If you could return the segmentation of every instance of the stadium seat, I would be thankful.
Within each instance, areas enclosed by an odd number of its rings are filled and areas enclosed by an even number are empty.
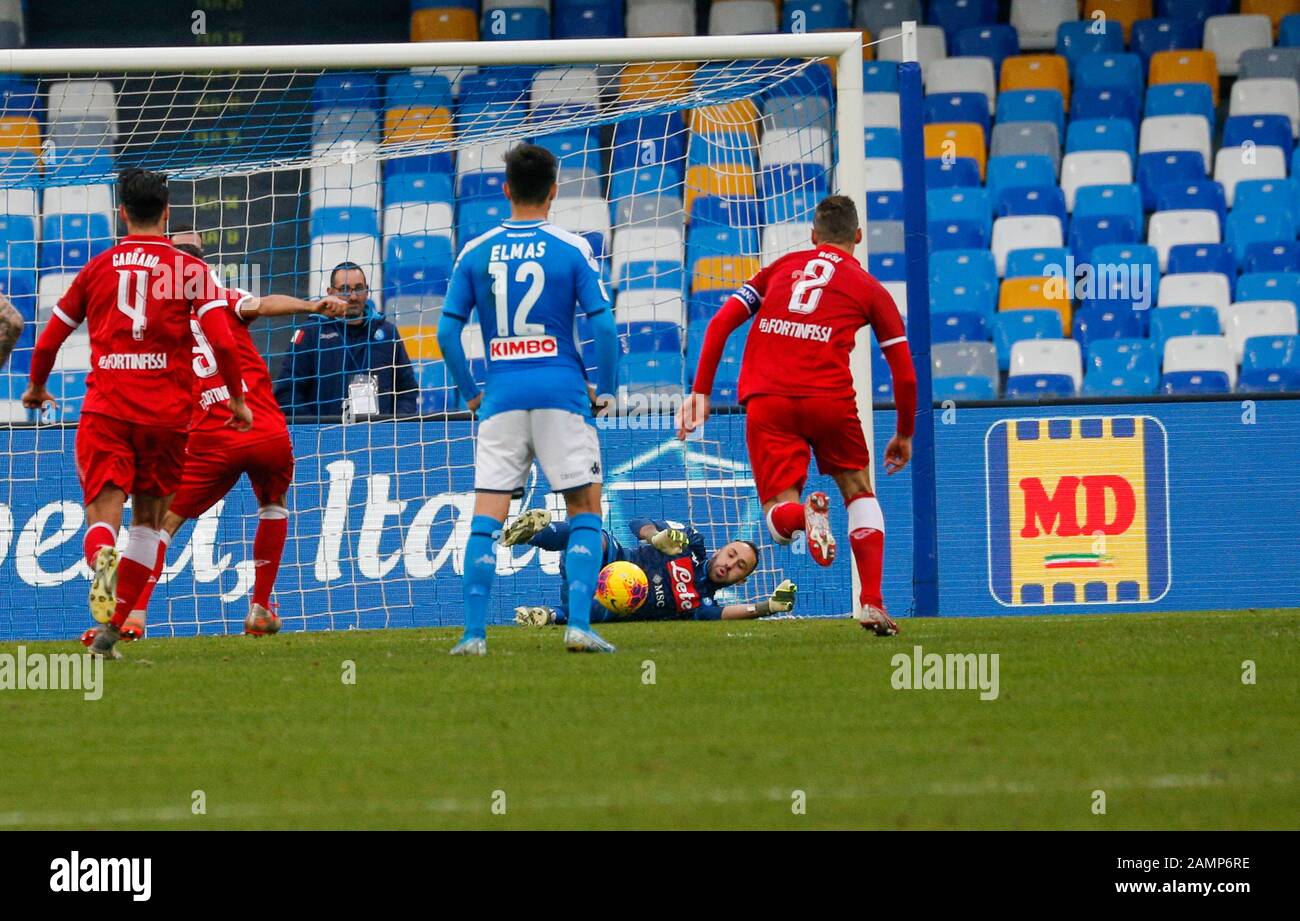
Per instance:
[[[1229,117],[1224,123],[1222,143],[1224,147],[1242,147],[1248,143],[1261,147],[1276,147],[1282,150],[1285,159],[1289,159],[1293,148],[1293,141],[1290,122],[1286,115],[1242,115]]]
[[[1261,243],[1288,242],[1295,238],[1295,221],[1289,212],[1250,213],[1236,208],[1229,216],[1225,232],[1225,240],[1233,249],[1235,257],[1239,263],[1244,262],[1248,246],[1253,243]]]
[[[1153,247],[1137,243],[1100,244],[1093,249],[1090,259],[1098,274],[1093,283],[1096,300],[1111,303],[1128,302],[1134,304],[1134,309],[1144,309],[1158,298],[1161,279],[1157,254]]]
[[[960,30],[949,42],[951,55],[962,57],[972,56],[989,58],[993,64],[995,73],[1001,74],[1002,65],[1006,58],[1020,54],[1020,47],[1018,34],[1012,26],[1005,24],[991,24]]]
[[[1222,226],[1227,220],[1227,208],[1223,189],[1221,184],[1211,179],[1191,182],[1176,182],[1159,185],[1156,190],[1156,211],[1183,210],[1214,210],[1218,216]]]
[[[988,179],[987,188],[992,201],[998,201],[1005,190],[1014,187],[1042,187],[1056,184],[1056,171],[1051,158],[1044,156],[1032,156],[1002,157],[991,157],[988,166]],[[927,185],[932,185],[930,175],[927,171]]]
[[[1141,119],[1141,95],[1120,87],[1084,87],[1076,86],[1072,99],[1071,120],[1096,119],[1122,119],[1130,124],[1135,131]]]
[[[1065,57],[1070,66],[1072,74],[1079,60],[1085,55],[1097,53],[1123,53],[1125,46],[1122,24],[1108,19],[1095,23],[1090,19],[1063,22],[1059,25],[1056,38],[1055,54]]]
[[[1000,77],[999,92],[1023,90],[1052,90],[1060,93],[1064,107],[1068,108],[1070,100],[1070,81],[1068,65],[1065,58],[1055,55],[1019,55],[1004,59]]]
[[[1119,184],[1115,185],[1088,185],[1076,189],[1074,216],[1102,215],[1121,215],[1131,219],[1135,227],[1142,227],[1144,218],[1140,190],[1135,184]]]
[[[878,36],[884,29],[901,26],[905,21],[922,21],[923,14],[920,0],[869,0],[857,4],[852,24],[857,28],[867,30]]]
[[[761,269],[760,260],[752,256],[703,258],[692,269],[691,291],[715,290],[719,289],[734,291],[743,285]],[[619,233],[615,238],[617,244]]]
[[[948,161],[937,158],[926,158],[925,163],[926,187],[930,188],[953,187],[971,187],[980,185],[980,172],[978,163],[972,159],[960,158]],[[1051,174],[1051,164],[1049,160],[1046,165]]]
[[[1002,190],[1000,199],[996,204],[998,217],[1041,215],[1048,215],[1056,217],[1064,228],[1068,219],[1063,192],[1055,185],[1040,187],[1014,187]]]
[[[1120,151],[1126,153],[1135,166],[1137,152],[1133,124],[1125,119],[1076,119],[1071,121],[1067,132],[1066,147],[1067,154],[1088,151]]]
[[[977,376],[952,376],[933,378],[933,395],[937,401],[972,401],[993,400],[997,398],[996,382],[985,377]],[[1280,372],[1270,372],[1276,374]]]
[[[1267,336],[1249,338],[1245,341],[1242,365],[1242,372],[1281,370],[1300,371],[1300,337],[1291,335]]]
[[[939,95],[931,94],[927,95],[924,102],[926,123],[971,123],[979,126],[986,137],[991,130],[991,119],[988,100],[981,92],[958,92]],[[899,156],[901,159],[901,136],[899,146]],[[868,149],[870,149],[870,138],[868,138]]]
[[[851,13],[850,4],[841,0],[787,0],[782,5],[781,32],[798,33],[826,30],[837,30],[848,29],[851,24]]]
[[[1064,247],[1030,247],[1012,250],[1007,254],[1006,278],[1042,277],[1052,273],[1064,278],[1067,267],[1068,250]]]
[[[1257,337],[1293,336],[1297,334],[1297,308],[1293,302],[1284,300],[1271,301],[1251,301],[1231,305],[1222,317],[1224,333],[1232,348],[1234,359],[1240,363],[1243,359],[1246,340]]]
[[[1112,374],[1131,369],[1142,369],[1150,372],[1153,378],[1158,377],[1159,362],[1161,353],[1149,339],[1134,338],[1102,339],[1091,344],[1087,349],[1087,369],[1089,373],[1096,371],[1105,374]]]
[[[626,33],[628,37],[684,36],[695,34],[695,5],[689,0],[654,0],[654,2],[635,2],[627,4],[626,19]]]
[[[1205,21],[1203,40],[1204,49],[1215,54],[1220,76],[1234,76],[1238,74],[1240,58],[1243,52],[1256,48],[1267,48],[1272,46],[1273,35],[1272,24],[1266,15],[1213,15]]]
[[[1123,396],[1130,397],[1156,395],[1158,386],[1158,374],[1144,367],[1123,370],[1110,374],[1089,370],[1084,379],[1082,394],[1089,397],[1106,397]]]
[[[1076,392],[1082,384],[1083,370],[1081,351],[1077,341],[1063,338],[1053,339],[1023,339],[1012,346],[1009,364],[1008,392],[1012,389],[1011,379],[1018,377],[1038,377],[1059,375],[1067,377],[1072,384],[1071,393]]]
[[[945,31],[949,44],[964,30],[978,28],[995,23],[998,17],[998,0],[930,0],[925,21],[941,26]],[[885,0],[878,3],[867,2],[859,4],[859,18],[855,21],[867,28],[861,16],[862,10],[880,7],[894,7],[894,15],[901,17],[892,22],[881,22],[881,26],[900,25],[909,19],[920,21],[920,0],[903,3],[898,0]],[[872,28],[873,34],[879,34],[880,28]],[[915,15],[907,15],[915,11]]]
[[[984,178],[986,163],[985,137],[982,129],[977,125],[961,123],[937,123],[924,126],[925,152],[926,158],[967,158],[974,159],[980,167],[981,180]]]
[[[1069,375],[1061,374],[1037,375],[1021,374],[1008,376],[1006,383],[1005,398],[1010,399],[1036,399],[1074,396],[1076,392],[1073,382]]]
[[[905,205],[905,198],[901,191],[870,192],[867,197],[867,221],[881,220],[900,221],[904,219]]]
[[[1159,308],[1208,305],[1221,314],[1231,304],[1231,288],[1227,278],[1218,272],[1168,273],[1162,278],[1157,304]]]
[[[1209,88],[1214,105],[1218,106],[1219,90],[1219,73],[1214,52],[1201,50],[1174,50],[1158,52],[1152,56],[1149,67],[1148,81],[1152,86],[1164,84],[1204,84]]]
[[[1244,274],[1237,279],[1234,301],[1238,303],[1251,301],[1274,300],[1285,300],[1295,304],[1300,310],[1300,272],[1291,271],[1263,272]]]
[[[553,38],[560,39],[602,38],[624,37],[625,33],[624,12],[620,5],[607,3],[602,0],[556,0],[553,18]]]
[[[1171,151],[1195,151],[1201,153],[1203,163],[1211,163],[1211,124],[1199,115],[1148,116],[1141,122],[1139,153],[1144,154]]]
[[[865,182],[866,192],[885,191],[903,191],[902,165],[900,161],[889,158],[870,157],[866,159]],[[978,163],[969,160],[974,164],[977,181],[982,172]]]
[[[871,275],[881,282],[900,281],[906,281],[906,261],[903,254],[891,253],[869,254],[868,261],[868,269]]]
[[[52,126],[61,122],[73,123],[102,120],[107,121],[109,137],[115,138],[119,134],[116,96],[113,84],[107,80],[85,79],[75,79],[49,82],[48,88],[47,121]],[[376,108],[377,104],[372,104],[368,108]],[[371,84],[374,78],[370,77]]]
[[[1300,79],[1300,48],[1258,48],[1246,51],[1241,56],[1239,66],[1239,79]]]
[[[1129,216],[1121,215],[1096,214],[1094,215],[1075,215],[1070,224],[1068,245],[1076,261],[1080,263],[1092,263],[1096,258],[1093,254],[1095,249],[1106,245],[1136,243],[1139,233],[1138,227]]]
[[[1279,45],[1291,48],[1300,47],[1300,14],[1291,14],[1283,18],[1279,33]]]
[[[998,124],[1006,124],[1014,122],[1048,122],[1055,125],[1058,138],[1065,135],[1065,117],[1063,97],[1057,90],[1037,89],[1004,91],[998,97],[996,119]]]
[[[1147,90],[1143,115],[1148,118],[1175,115],[1200,115],[1211,125],[1216,122],[1215,104],[1210,88],[1202,83],[1152,85]]]
[[[1142,59],[1145,69],[1149,69],[1151,59],[1156,53],[1181,49],[1192,50],[1200,47],[1203,27],[1191,20],[1179,19],[1145,19],[1134,24],[1131,36],[1131,49]]]
[[[1163,185],[1173,183],[1189,183],[1203,180],[1207,175],[1206,164],[1200,153],[1194,150],[1156,152],[1139,154],[1137,180],[1141,191],[1144,209],[1155,210],[1157,191]]]
[[[1300,273],[1300,242],[1288,242],[1286,243],[1255,243],[1248,246],[1245,260],[1242,266],[1242,273],[1289,272]]]
[[[1142,61],[1136,54],[1094,54],[1083,57],[1077,65],[1074,77],[1076,88],[1102,89],[1106,88],[1126,91],[1136,97],[1140,97],[1145,87],[1145,74]]]
[[[1061,154],[1059,137],[1055,125],[1049,122],[1025,122],[1000,123],[994,127],[990,147],[990,157],[1045,157],[1051,160],[1054,173],[1059,170]]]
[[[986,319],[983,314],[971,311],[951,311],[931,313],[931,329],[932,343],[972,341],[987,341],[990,337]]]
[[[864,93],[898,93],[897,62],[889,61],[864,61],[863,70],[863,85]]]
[[[1025,308],[996,314],[994,318],[994,340],[999,356],[1000,370],[1008,370],[1012,351],[1016,343],[1027,340],[1040,339],[1059,339],[1063,338],[1061,315],[1053,309]]]
[[[1229,101],[1229,116],[1279,114],[1285,115],[1291,120],[1293,137],[1300,136],[1300,87],[1294,79],[1238,79],[1233,83]]]
[[[995,346],[990,342],[968,342],[936,343],[931,350],[932,370],[935,378],[966,376],[985,378],[996,389],[999,377],[999,368]]]
[[[929,219],[934,222],[961,220],[974,221],[982,226],[986,237],[991,233],[992,221],[992,210],[986,190],[979,187],[952,187],[948,188],[928,189],[927,194],[927,210]]]
[[[1236,186],[1240,181],[1254,180],[1286,179],[1287,174],[1286,159],[1279,148],[1267,147],[1255,148],[1251,157],[1243,157],[1242,149],[1225,147],[1218,152],[1215,161],[1215,179],[1222,183],[1228,208],[1234,208]]]
[[[1294,14],[1297,10],[1296,0],[1242,0],[1241,9],[1242,14],[1261,14],[1269,18],[1273,36],[1277,36],[1280,32],[1282,23],[1288,14]]]
[[[1062,23],[1070,22],[1079,19],[1078,5],[1074,0],[1012,0],[1009,23],[1018,33],[1021,46],[1028,50],[1046,50],[1055,48],[1058,31]]]
[[[691,62],[656,62],[629,64],[622,69],[618,84],[618,97],[621,102],[671,101],[686,95],[693,90],[695,64]],[[632,35],[632,12],[640,8],[635,7],[629,10],[629,35]],[[655,12],[662,16],[661,8],[656,7]]]
[[[993,252],[999,276],[1005,275],[1007,255],[1011,250],[1039,246],[1058,247],[1064,244],[1062,224],[1057,218],[1049,216],[1023,216],[1019,217],[1002,217],[994,221],[990,246]]]
[[[1086,151],[1066,154],[1062,162],[1061,173],[1061,186],[1065,194],[1067,206],[1073,213],[1077,188],[1090,185],[1124,185],[1133,183],[1133,161],[1127,153],[1116,151]]]
[[[1183,244],[1218,243],[1221,239],[1221,230],[1216,212],[1208,210],[1179,210],[1153,213],[1148,226],[1148,243],[1155,247],[1159,255],[1161,270],[1166,271],[1169,251],[1172,246]]]
[[[770,34],[777,31],[778,22],[777,7],[769,0],[718,0],[710,5],[708,20],[708,35],[721,35]]]
[[[1129,306],[1102,306],[1091,304],[1084,304],[1075,315],[1073,323],[1074,329],[1073,335],[1080,343],[1082,348],[1091,348],[1101,342],[1120,339],[1132,339],[1143,335],[1142,323],[1135,312]]]
[[[670,227],[657,227],[642,229],[638,227],[621,227],[614,233],[611,260],[611,274],[614,279],[623,278],[623,265],[633,262],[660,262],[683,263],[685,259],[685,244],[681,231]],[[700,287],[693,282],[693,288]],[[705,275],[712,275],[711,270]]]
[[[1237,364],[1233,357],[1231,345],[1225,336],[1197,335],[1170,338],[1164,343],[1161,390],[1166,393],[1230,392],[1236,385]]]
[[[868,252],[884,252],[903,253],[905,248],[905,235],[903,221],[877,221],[869,224],[864,235]],[[974,235],[974,244],[979,246],[982,239],[978,227],[972,226],[950,231],[955,234],[968,232]],[[931,247],[936,250],[945,248],[945,240],[936,232],[931,241]]]
[[[921,65],[923,79],[928,79],[929,70],[935,64],[947,57],[947,45],[944,30],[938,26],[918,25],[916,29],[916,39],[917,59]],[[878,58],[883,61],[902,61],[903,44],[900,38],[902,32],[901,27],[890,27],[879,33],[880,43],[876,46]]]
[[[955,57],[934,61],[926,71],[925,91],[927,95],[936,94],[955,94],[977,92],[986,97],[989,109],[993,108],[996,102],[997,84],[991,60],[984,58],[959,58]]]
[[[895,92],[868,92],[863,94],[864,126],[869,128],[874,127],[898,128],[900,124],[899,94]]]
[[[930,258],[930,286],[933,309],[940,311],[972,311],[991,318],[996,302],[998,285],[996,267],[992,253],[986,249],[935,251]]]
[[[1084,8],[1083,15],[1085,20],[1091,20],[1099,16],[1106,22],[1117,22],[1121,25],[1123,42],[1127,43],[1130,39],[1133,26],[1139,20],[1150,19],[1153,15],[1152,0],[1088,0]]]
[[[1203,336],[1219,336],[1222,332],[1218,311],[1208,306],[1184,306],[1182,307],[1159,307],[1152,311],[1150,317],[1150,337],[1158,350],[1163,353],[1165,342],[1174,337]]]

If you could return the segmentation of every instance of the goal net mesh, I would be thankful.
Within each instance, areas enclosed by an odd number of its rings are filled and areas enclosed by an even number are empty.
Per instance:
[[[36,418],[19,404],[34,341],[77,270],[120,235],[112,180],[126,166],[164,170],[172,187],[171,226],[193,225],[211,262],[231,283],[259,294],[323,295],[338,265],[353,263],[364,272],[368,304],[356,325],[304,316],[252,326],[291,422],[299,466],[289,500],[294,517],[275,596],[288,629],[457,624],[462,618],[459,574],[472,509],[473,424],[438,356],[435,329],[458,247],[508,217],[502,154],[520,140],[543,144],[560,158],[559,191],[551,221],[588,239],[603,266],[622,342],[618,417],[601,420],[608,528],[626,545],[634,517],[685,520],[704,531],[710,550],[739,537],[763,547],[759,571],[722,600],[759,600],[786,574],[800,582],[800,612],[838,615],[849,607],[848,569],[817,570],[804,552],[770,546],[744,448],[743,416],[732,412],[744,332],[733,336],[719,373],[714,405],[722,408],[697,440],[676,442],[671,418],[693,373],[707,321],[726,297],[769,259],[806,244],[815,202],[836,188],[834,77],[828,61],[793,59],[574,66],[436,67],[405,70],[43,75],[11,79],[0,124],[3,289],[30,323],[3,379],[0,561],[19,601],[0,614],[0,635],[68,637],[84,629],[88,569],[80,557],[82,498],[73,459],[74,430],[91,363],[84,328],[65,345],[50,386],[60,405]],[[149,611],[153,636],[238,630],[251,585],[256,502],[245,484],[177,535]],[[519,547],[501,550],[491,620],[506,623],[515,605],[556,602],[560,555]],[[378,378],[380,416],[358,415],[348,385],[362,373]],[[546,506],[562,518],[562,503],[535,471],[519,507]],[[464,338],[474,374],[483,380],[483,345],[473,324]],[[595,356],[581,321],[578,333],[590,368]]]

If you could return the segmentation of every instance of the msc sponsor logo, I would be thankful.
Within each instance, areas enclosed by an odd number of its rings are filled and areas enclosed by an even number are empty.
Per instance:
[[[556,337],[545,335],[543,336],[532,336],[497,338],[492,339],[489,348],[489,357],[493,360],[513,360],[556,356],[558,347]]]
[[[1158,420],[1148,416],[1095,417],[1001,420],[992,425],[986,437],[989,585],[995,600],[1008,606],[1138,603],[1158,601],[1170,588],[1171,568],[1166,432]]]

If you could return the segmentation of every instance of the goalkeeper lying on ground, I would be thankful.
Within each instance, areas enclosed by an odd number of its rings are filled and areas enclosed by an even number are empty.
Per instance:
[[[752,618],[793,610],[797,586],[786,579],[767,600],[751,604],[716,604],[713,596],[719,589],[744,582],[757,566],[758,546],[746,540],[730,541],[709,558],[701,532],[677,522],[642,519],[631,520],[629,527],[638,542],[635,547],[624,548],[609,530],[603,530],[602,568],[617,559],[632,562],[645,572],[651,588],[646,602],[632,615],[621,619],[593,601],[591,615],[592,623],[614,620],[657,620],[686,619],[707,620]],[[568,544],[568,523],[552,523],[548,510],[534,509],[520,515],[504,532],[501,544],[508,546],[527,543],[545,550],[564,551]],[[515,609],[515,622],[535,626],[567,623],[567,584],[561,562],[561,603],[560,607],[522,606]]]

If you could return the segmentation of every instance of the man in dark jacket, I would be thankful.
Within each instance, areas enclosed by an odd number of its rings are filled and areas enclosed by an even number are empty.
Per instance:
[[[343,319],[306,318],[295,330],[275,387],[275,395],[287,416],[340,416],[347,400],[354,416],[415,415],[418,410],[418,384],[403,343],[393,324],[384,319],[369,299],[370,292],[363,270],[352,262],[338,264],[331,274],[328,293],[347,300],[348,313]]]

